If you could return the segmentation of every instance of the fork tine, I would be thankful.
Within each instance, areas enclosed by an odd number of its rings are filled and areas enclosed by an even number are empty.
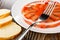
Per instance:
[[[51,15],[57,3],[55,1],[54,5],[51,10],[49,14],[50,15]]]
[[[48,11],[51,5],[50,6],[50,2],[49,2],[47,7],[43,13],[44,14],[46,14]]]
[[[54,3],[50,4],[50,5],[49,9],[48,9],[46,14],[49,15],[54,6]]]
[[[46,11],[45,10],[45,14],[47,14],[49,12],[53,2],[49,2],[49,4],[47,5],[49,5]]]
[[[45,13],[46,14],[48,15],[49,10],[50,12],[51,4],[49,4],[49,6]]]
[[[50,5],[49,3],[46,9],[43,13],[44,14],[49,15],[50,16],[52,12],[56,5],[56,3],[55,2],[51,2]],[[51,5],[51,3],[52,3],[52,4]]]
[[[44,10],[43,14],[45,14],[50,5],[48,4],[47,8]]]

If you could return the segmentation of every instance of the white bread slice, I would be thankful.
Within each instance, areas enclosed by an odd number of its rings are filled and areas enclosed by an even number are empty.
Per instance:
[[[10,10],[6,9],[0,9],[0,19],[1,19],[10,15]]]
[[[12,39],[20,33],[22,29],[21,28],[21,27],[16,24],[17,23],[12,22],[7,25],[1,28],[0,29],[0,40],[11,40]]]
[[[0,19],[0,27],[1,27],[7,24],[12,21],[12,17],[11,16],[7,16],[9,17],[6,17],[2,19]]]

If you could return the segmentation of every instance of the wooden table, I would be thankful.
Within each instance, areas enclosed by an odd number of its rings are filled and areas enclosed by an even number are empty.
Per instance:
[[[52,34],[46,34],[38,33],[30,31],[29,31],[23,39],[24,40],[60,40],[60,33]],[[22,28],[23,29],[22,32],[26,29]],[[20,36],[22,34],[21,32]]]
[[[60,40],[60,33],[54,34],[46,34],[38,33],[30,31],[29,31],[26,36],[25,36],[23,40]]]

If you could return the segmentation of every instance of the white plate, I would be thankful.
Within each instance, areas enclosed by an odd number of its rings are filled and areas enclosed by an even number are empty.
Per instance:
[[[12,13],[12,15],[15,21],[24,28],[28,29],[27,28],[30,26],[26,23],[25,22],[23,19],[22,12],[21,14],[22,6],[23,8],[25,4],[26,6],[26,4],[37,0],[17,0],[17,1],[13,6],[11,11]],[[30,30],[35,32],[42,33],[60,33],[60,26],[53,28],[47,28],[45,29],[32,27]]]

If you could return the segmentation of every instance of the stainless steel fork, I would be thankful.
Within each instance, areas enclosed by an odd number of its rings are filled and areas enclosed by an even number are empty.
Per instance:
[[[37,21],[32,24],[20,35],[16,40],[22,40],[23,38],[27,33],[34,25],[35,24],[41,22],[39,21],[44,21],[45,20],[50,16],[54,9],[56,5],[56,2],[50,1],[52,2],[49,2],[47,7],[40,17],[39,17]]]

